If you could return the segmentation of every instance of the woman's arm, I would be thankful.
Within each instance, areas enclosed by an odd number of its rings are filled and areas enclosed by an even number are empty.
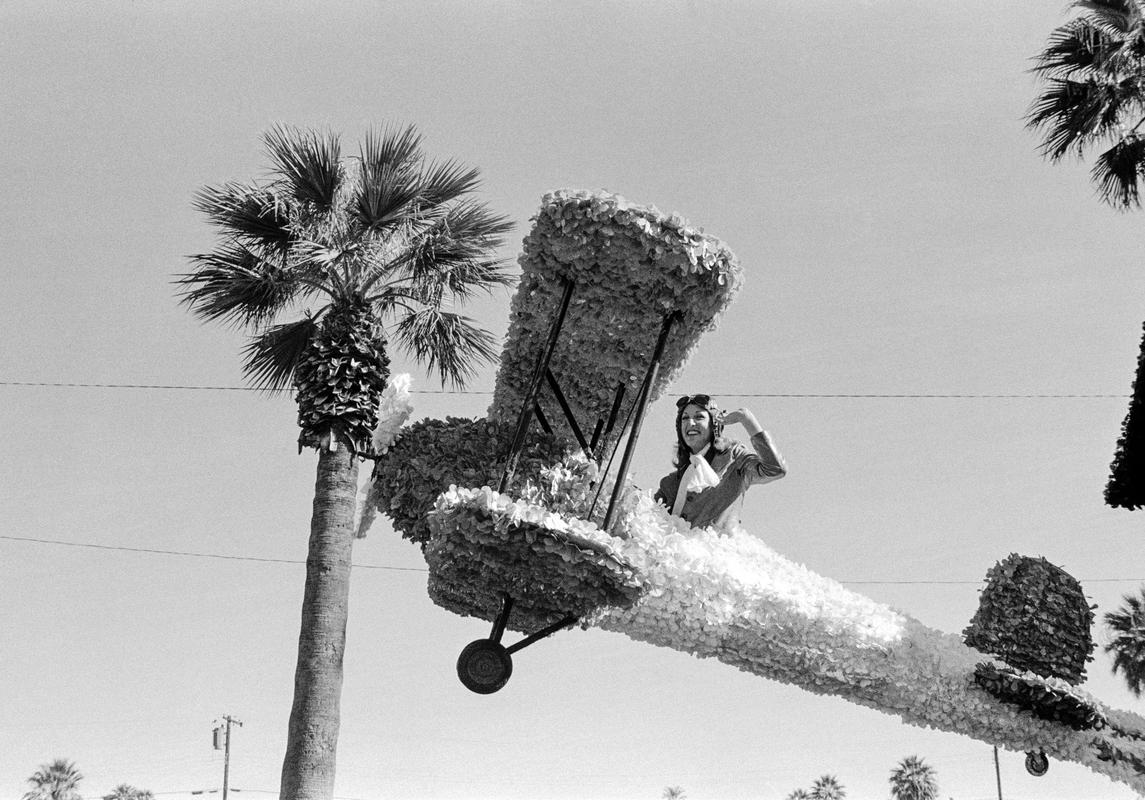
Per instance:
[[[749,434],[755,453],[746,452],[736,459],[734,467],[748,478],[750,483],[765,483],[784,477],[787,473],[786,465],[771,439],[770,434],[762,427],[753,413],[744,407],[727,413],[722,418],[725,425],[738,423],[742,425]]]

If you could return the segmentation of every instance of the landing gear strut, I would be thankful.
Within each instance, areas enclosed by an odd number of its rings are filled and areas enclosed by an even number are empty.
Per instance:
[[[505,594],[500,612],[495,620],[489,638],[474,640],[462,650],[457,662],[457,674],[462,683],[473,692],[481,694],[491,694],[501,689],[509,680],[513,668],[511,655],[533,643],[577,622],[580,617],[569,615],[508,647],[502,646],[501,641],[513,604],[513,599]]]

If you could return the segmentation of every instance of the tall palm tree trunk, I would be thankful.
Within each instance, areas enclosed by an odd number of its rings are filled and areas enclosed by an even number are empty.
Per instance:
[[[354,515],[357,489],[357,460],[343,442],[335,449],[320,447],[317,469],[293,704],[290,716],[287,747],[282,771],[280,800],[328,800],[333,793],[349,594]]]

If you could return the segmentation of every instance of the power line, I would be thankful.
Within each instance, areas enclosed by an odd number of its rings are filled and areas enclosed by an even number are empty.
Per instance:
[[[297,564],[305,564],[306,560],[298,560],[248,556],[238,556],[221,554],[109,545],[6,535],[0,535],[0,539],[22,542],[104,550],[179,556],[184,557],[207,558],[223,560],[248,561],[266,563]],[[426,568],[419,568],[363,564],[352,564],[352,568],[396,571],[427,572]]]
[[[212,385],[148,384],[106,383],[58,382],[0,381],[0,386],[58,388],[140,389],[163,390],[220,391],[232,391],[261,392],[265,390],[252,387]],[[425,389],[413,391],[414,394],[478,394],[491,395],[493,391],[471,390],[439,390]]]
[[[718,397],[758,398],[831,399],[837,398],[860,399],[1106,399],[1110,398],[1123,399],[1130,398],[1130,394],[1074,393],[770,393],[748,392],[717,392],[712,393]],[[63,382],[0,381],[0,386],[58,388],[142,389],[157,390],[224,391],[240,391],[257,392],[263,390],[252,387],[211,385],[99,383]],[[460,395],[493,395],[493,390],[448,390],[418,389],[411,394]]]
[[[139,553],[267,563],[296,564],[306,564],[305,560],[297,560],[220,554],[96,544],[49,539],[0,535],[0,539],[20,542]],[[975,585],[982,584],[982,580],[842,580],[838,583],[850,585]],[[427,568],[366,564],[352,564],[352,568],[427,573]],[[1083,583],[1096,583],[1145,582],[1145,577],[1133,578],[1093,578],[1077,579]]]

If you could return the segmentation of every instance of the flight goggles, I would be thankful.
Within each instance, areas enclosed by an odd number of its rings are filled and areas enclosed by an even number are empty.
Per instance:
[[[696,394],[692,395],[687,395],[682,397],[677,400],[676,405],[677,409],[682,409],[689,404],[693,404],[703,408],[707,408],[713,405],[711,397],[706,394]]]

